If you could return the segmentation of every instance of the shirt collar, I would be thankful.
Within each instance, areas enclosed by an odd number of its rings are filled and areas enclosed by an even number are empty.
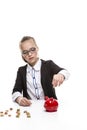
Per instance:
[[[32,67],[36,70],[34,71],[40,71],[41,65],[41,60],[39,59],[35,65]],[[32,68],[28,63],[27,65],[27,70],[29,73],[32,69]]]

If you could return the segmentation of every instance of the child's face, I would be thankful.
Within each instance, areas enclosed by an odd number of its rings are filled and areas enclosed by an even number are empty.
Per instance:
[[[24,41],[21,45],[22,56],[24,60],[30,64],[32,66],[34,66],[38,59],[38,48],[32,39]]]

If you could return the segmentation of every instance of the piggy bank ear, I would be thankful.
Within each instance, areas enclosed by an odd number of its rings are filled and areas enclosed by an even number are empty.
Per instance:
[[[46,100],[50,97],[47,96],[45,96],[44,100]]]

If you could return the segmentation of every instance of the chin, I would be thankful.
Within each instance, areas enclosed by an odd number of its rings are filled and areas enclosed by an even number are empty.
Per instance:
[[[34,66],[35,64],[35,62],[29,62],[27,63],[31,66]]]

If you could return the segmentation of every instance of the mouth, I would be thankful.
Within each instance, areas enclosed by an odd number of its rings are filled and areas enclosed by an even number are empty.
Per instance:
[[[34,59],[33,57],[30,57],[29,60],[30,61]]]

